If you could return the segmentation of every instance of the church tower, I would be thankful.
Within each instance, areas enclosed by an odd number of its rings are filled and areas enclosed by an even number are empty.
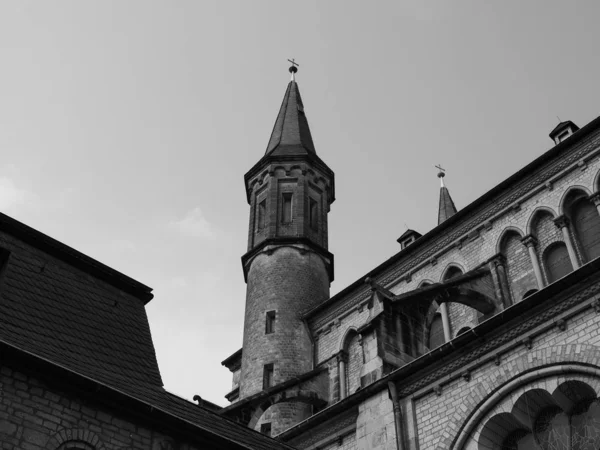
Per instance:
[[[245,176],[246,193],[250,209],[248,249],[242,260],[247,289],[240,384],[240,400],[244,399],[313,369],[313,349],[309,332],[301,317],[303,313],[329,298],[330,283],[333,279],[333,255],[328,252],[328,226],[327,215],[334,200],[334,173],[317,155],[308,124],[295,75],[297,69],[294,64],[290,69],[292,79],[288,85],[264,155]],[[311,415],[311,406],[299,403],[279,403],[270,407],[254,427],[275,435]]]

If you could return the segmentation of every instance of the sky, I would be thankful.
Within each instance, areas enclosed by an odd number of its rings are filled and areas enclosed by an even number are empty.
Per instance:
[[[52,1],[0,0],[0,211],[35,228],[153,288],[155,297],[146,307],[165,388],[190,400],[196,394],[224,407],[232,376],[220,362],[242,346],[245,288],[240,258],[246,250],[249,207],[246,201],[243,176],[263,155],[289,79],[287,58],[295,58],[300,65],[297,79],[317,152],[336,174],[336,198],[329,214],[329,249],[335,256],[335,280],[330,289],[333,295],[400,250],[396,240],[409,227],[424,234],[436,225],[439,188],[435,164],[447,169],[446,184],[459,210],[554,145],[547,135],[562,119],[583,126],[600,114],[599,1],[576,1],[314,1],[56,0]]]

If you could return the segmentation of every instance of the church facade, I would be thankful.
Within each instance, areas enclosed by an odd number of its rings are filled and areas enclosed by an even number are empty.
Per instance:
[[[550,133],[551,149],[458,212],[441,178],[438,226],[423,235],[410,229],[399,238],[400,251],[334,296],[329,296],[329,284],[333,279],[333,256],[328,251],[327,216],[335,199],[334,173],[317,155],[296,80],[292,79],[287,89],[265,154],[245,176],[247,197],[250,208],[248,248],[242,260],[247,289],[243,347],[222,362],[233,374],[232,391],[226,395],[231,404],[219,413],[298,449],[421,449],[600,449],[600,259],[600,117],[580,129],[573,122],[562,122]]]

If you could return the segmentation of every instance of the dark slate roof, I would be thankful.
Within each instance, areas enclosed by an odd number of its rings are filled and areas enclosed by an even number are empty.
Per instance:
[[[86,265],[80,268],[69,255],[78,255],[77,261],[94,261],[89,258],[2,214],[0,218],[0,247],[11,252],[4,269],[0,268],[0,361],[5,349],[43,366],[41,373],[46,374],[52,370],[59,371],[58,380],[74,379],[96,384],[99,401],[120,398],[134,403],[141,413],[158,409],[174,422],[186,422],[198,432],[234,443],[230,448],[265,449],[290,449],[290,447],[230,421],[207,408],[203,408],[169,393],[163,389],[143,300],[111,285],[110,275],[118,273],[105,266],[101,269],[104,276],[99,278],[90,275],[99,268],[88,271]],[[52,246],[47,247],[47,240],[52,240]]]
[[[455,214],[456,214],[457,210],[447,188],[445,186],[441,186],[440,195],[438,217],[438,225],[442,223]]]
[[[22,241],[20,237],[0,226],[0,246],[11,252],[0,282],[0,338],[38,356],[54,361],[72,370],[123,390],[141,386],[163,386],[161,380],[143,301],[127,293]]]
[[[316,154],[312,138],[297,83],[291,80],[288,86],[278,115],[267,147],[265,155],[278,155],[276,156],[289,155]]]

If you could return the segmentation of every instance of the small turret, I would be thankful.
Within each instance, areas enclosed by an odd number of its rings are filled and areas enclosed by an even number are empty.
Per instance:
[[[334,199],[334,173],[317,155],[308,124],[295,75],[297,68],[295,63],[290,69],[293,78],[288,85],[264,157],[245,175],[246,193],[250,208],[248,250],[242,259],[247,288],[239,394],[239,401],[262,392],[313,369],[313,347],[309,333],[302,319],[302,314],[328,298],[330,285],[333,278],[333,256],[328,250],[328,225],[327,216]],[[267,409],[250,425],[255,429],[275,435],[309,417],[313,406],[299,402],[280,401]]]
[[[437,175],[440,180],[441,185],[440,194],[439,206],[438,213],[438,225],[439,225],[455,214],[456,214],[457,210],[448,190],[444,184],[445,170],[439,166],[435,166],[439,169],[438,175]]]

